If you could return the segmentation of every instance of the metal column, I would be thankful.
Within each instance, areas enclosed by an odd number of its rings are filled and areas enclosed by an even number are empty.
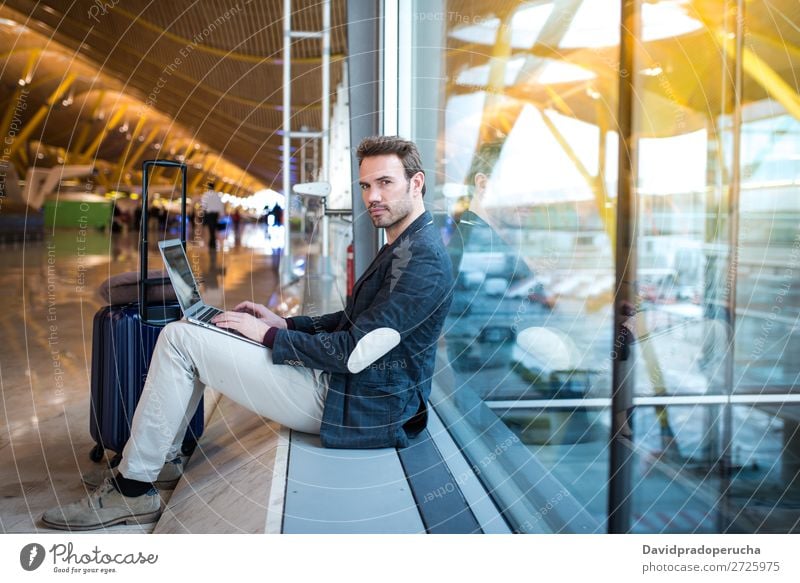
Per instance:
[[[283,253],[280,263],[280,277],[282,285],[288,283],[292,278],[290,211],[291,192],[290,187],[290,147],[291,143],[290,136],[291,122],[290,118],[291,104],[291,0],[284,0],[283,21],[283,34],[284,42],[282,71],[283,75],[282,150],[282,172],[283,192],[285,199],[283,216],[284,220],[285,238]]]
[[[633,414],[634,374],[634,363],[629,345],[630,337],[625,326],[636,303],[637,251],[637,221],[635,189],[637,154],[637,142],[633,130],[633,119],[635,71],[635,48],[640,41],[641,25],[639,0],[623,0],[622,5],[620,45],[618,115],[619,149],[619,167],[617,213],[616,280],[616,294],[614,302],[614,334],[612,390],[611,447],[608,498],[608,533],[626,533],[630,530],[632,503],[631,489],[633,470],[633,432],[630,422]]]
[[[743,69],[745,4],[743,0],[731,0],[735,7],[729,7],[728,13],[729,23],[728,30],[735,33],[735,48],[732,56],[733,76],[731,141],[732,145],[730,178],[727,207],[729,226],[728,238],[729,260],[725,283],[728,287],[726,296],[727,334],[725,350],[725,385],[723,389],[728,396],[732,395],[734,386],[736,309],[737,301],[737,284],[739,229],[739,209],[741,170],[741,141],[743,82]],[[729,401],[722,406],[721,448],[718,466],[720,477],[720,490],[718,502],[717,520],[719,532],[727,533],[738,515],[730,507],[730,491],[733,469],[732,449],[733,443],[733,406]],[[729,75],[723,75],[723,83],[728,83]]]
[[[283,191],[285,198],[284,221],[285,229],[285,238],[283,255],[280,270],[282,284],[286,284],[293,279],[292,266],[290,215],[291,199],[291,138],[315,138],[320,140],[322,149],[322,173],[321,180],[328,181],[328,172],[330,121],[330,41],[331,6],[330,0],[323,0],[321,4],[322,10],[322,31],[293,31],[291,23],[291,0],[284,0],[283,36],[284,40],[283,55],[283,113],[282,134],[283,156],[282,161]],[[322,96],[321,100],[322,114],[320,131],[291,131],[291,106],[292,102],[291,83],[291,44],[293,39],[316,38],[321,40],[322,82]],[[322,223],[322,273],[328,273],[329,253],[328,246],[328,218],[323,214]]]
[[[322,61],[322,114],[321,118],[322,132],[320,141],[322,152],[322,181],[329,182],[329,165],[330,153],[329,149],[330,133],[330,27],[331,9],[330,0],[323,0]],[[321,273],[326,276],[331,273],[329,254],[329,219],[326,211],[327,207],[327,200],[323,200],[322,229],[322,258]]]
[[[347,0],[348,63],[351,149],[353,153],[351,165],[353,181],[352,196],[353,229],[355,273],[356,279],[364,272],[376,255],[378,248],[378,233],[366,211],[358,184],[358,165],[355,154],[358,145],[363,138],[382,133],[381,67],[383,48],[381,33],[382,16],[379,2],[365,2],[361,0]]]

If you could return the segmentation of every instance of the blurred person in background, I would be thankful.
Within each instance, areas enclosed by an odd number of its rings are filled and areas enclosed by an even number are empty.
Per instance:
[[[224,215],[224,205],[218,192],[214,190],[214,182],[208,182],[206,191],[203,195],[201,201],[201,205],[203,209],[203,223],[208,227],[209,235],[209,247],[212,251],[216,249],[216,242],[217,226],[221,217]]]

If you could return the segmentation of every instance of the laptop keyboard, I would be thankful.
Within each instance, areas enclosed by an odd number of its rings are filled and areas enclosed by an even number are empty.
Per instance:
[[[214,307],[207,307],[207,308],[195,316],[196,319],[203,322],[208,322],[215,316],[222,313],[224,311]]]

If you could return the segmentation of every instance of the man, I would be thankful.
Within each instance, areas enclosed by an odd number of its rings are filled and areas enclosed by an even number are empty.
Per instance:
[[[437,341],[451,301],[452,267],[430,214],[424,208],[425,176],[415,144],[397,137],[374,137],[363,140],[357,151],[362,198],[375,227],[385,229],[387,243],[357,283],[345,310],[330,314],[282,319],[264,306],[246,301],[213,319],[218,326],[233,329],[264,344],[264,348],[181,321],[166,326],[159,337],[142,396],[133,419],[131,434],[115,476],[110,474],[86,500],[45,512],[42,522],[54,528],[84,530],[116,524],[153,522],[160,516],[160,500],[153,483],[174,483],[183,471],[178,451],[190,417],[207,384],[253,411],[298,431],[320,434],[323,446],[339,448],[403,447],[425,427]]]
[[[508,365],[514,338],[514,327],[519,325],[524,316],[520,312],[518,300],[512,300],[507,295],[513,282],[529,278],[534,274],[526,264],[519,248],[506,242],[500,235],[497,223],[486,207],[486,201],[492,182],[492,174],[501,153],[502,144],[493,142],[481,145],[475,155],[467,178],[470,195],[468,205],[458,214],[447,245],[456,282],[452,307],[447,326],[446,338],[449,361],[455,371],[474,375],[474,371]],[[465,253],[472,256],[471,262],[464,261]],[[498,256],[502,256],[502,262],[497,261]]]
[[[218,223],[220,218],[224,213],[224,205],[220,197],[218,192],[214,190],[214,182],[207,182],[207,190],[203,195],[201,201],[201,205],[203,209],[203,223],[209,228],[209,247],[212,251],[216,249],[216,236]]]

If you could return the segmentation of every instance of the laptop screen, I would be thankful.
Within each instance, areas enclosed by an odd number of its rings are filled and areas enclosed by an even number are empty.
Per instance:
[[[162,252],[167,269],[178,300],[184,312],[189,311],[189,308],[202,301],[201,299],[185,252],[181,244],[162,246]]]

